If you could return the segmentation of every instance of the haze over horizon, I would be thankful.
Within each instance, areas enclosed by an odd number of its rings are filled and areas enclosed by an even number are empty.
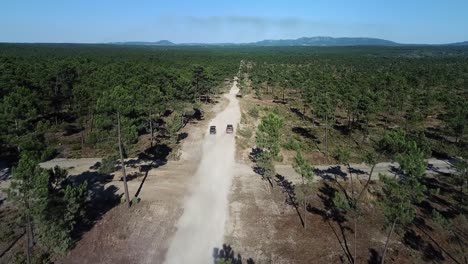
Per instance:
[[[381,0],[346,1],[342,0],[320,1],[295,0],[284,3],[269,1],[261,1],[254,3],[244,0],[233,2],[224,2],[203,0],[195,3],[190,1],[165,2],[144,0],[130,3],[122,0],[112,1],[108,0],[96,2],[89,0],[74,2],[51,0],[38,1],[18,0],[5,0],[0,3],[0,42],[33,42],[102,43],[111,42],[168,40],[177,43],[245,43],[259,41],[265,39],[294,39],[302,37],[324,36],[339,37],[365,37],[386,39],[400,43],[439,44],[468,41],[468,33],[466,27],[468,23],[468,1],[459,0],[439,1],[430,1],[416,0],[411,2],[399,0],[389,2]]]

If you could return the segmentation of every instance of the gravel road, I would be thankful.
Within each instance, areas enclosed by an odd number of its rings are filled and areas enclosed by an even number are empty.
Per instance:
[[[213,261],[212,256],[213,248],[220,245],[223,241],[226,220],[228,215],[228,198],[235,166],[235,134],[226,134],[226,124],[232,124],[236,129],[241,117],[239,102],[236,97],[238,90],[235,80],[230,91],[225,97],[229,100],[228,106],[209,123],[217,127],[217,132],[214,136],[207,132],[204,138],[200,164],[195,175],[193,187],[184,204],[184,212],[177,224],[177,230],[171,242],[166,258],[165,263],[171,264],[188,263],[209,263]]]
[[[315,181],[332,178],[337,174],[338,179],[350,177],[348,171],[345,166],[337,164],[338,165],[329,165],[315,166]],[[426,170],[426,175],[430,176],[439,173],[445,174],[454,172],[453,163],[449,160],[445,160],[430,158],[432,159],[428,159],[428,166]],[[378,180],[379,174],[394,175],[399,167],[398,163],[383,162],[377,164],[372,174],[371,179],[374,180]],[[291,165],[276,165],[275,168],[277,173],[285,177],[290,181],[297,183],[301,181],[301,177],[294,169]],[[353,176],[356,175],[360,178],[367,178],[371,168],[365,164],[351,164]]]

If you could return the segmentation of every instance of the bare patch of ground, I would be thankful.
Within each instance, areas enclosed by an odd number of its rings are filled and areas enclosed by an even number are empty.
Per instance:
[[[298,205],[295,191],[295,183],[301,178],[285,172],[285,178],[277,177],[272,187],[253,172],[251,166],[238,162],[230,196],[230,217],[226,226],[225,243],[245,260],[249,258],[258,263],[348,263],[347,255],[352,254],[357,263],[378,263],[386,238],[387,231],[383,228],[384,222],[381,210],[371,199],[362,208],[362,217],[358,218],[355,241],[354,234],[353,218],[345,212],[339,215],[331,215],[330,206],[331,200],[339,190],[332,180],[325,180],[316,182],[313,192],[308,198],[308,204],[306,212]],[[416,223],[407,229],[398,231],[391,239],[386,263],[423,263],[429,261],[442,262],[451,260],[434,241],[439,241],[440,245],[449,249],[448,253],[461,258],[456,251],[457,247],[450,243],[450,236],[437,231],[422,207],[418,214],[425,223],[421,229],[421,225]],[[380,187],[374,181],[370,187],[371,193]],[[355,256],[354,251],[355,244],[357,249]],[[306,227],[301,224],[303,220]]]

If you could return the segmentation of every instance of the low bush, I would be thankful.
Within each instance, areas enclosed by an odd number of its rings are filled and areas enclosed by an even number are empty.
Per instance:
[[[109,156],[111,157],[104,158],[101,163],[101,165],[98,170],[99,173],[104,174],[109,174],[115,171],[115,166],[117,158],[113,156]]]

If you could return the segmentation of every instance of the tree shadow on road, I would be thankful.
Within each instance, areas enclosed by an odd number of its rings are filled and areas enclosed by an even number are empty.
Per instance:
[[[332,166],[325,169],[320,170],[322,169],[315,168],[314,171],[315,175],[319,176],[320,177],[325,180],[334,181],[335,181],[337,177],[338,177],[344,180],[347,180],[347,173],[346,173],[341,170],[341,166]]]
[[[87,183],[88,196],[84,214],[78,222],[72,233],[73,240],[77,240],[81,239],[82,235],[88,231],[110,210],[119,204],[122,195],[117,194],[118,189],[116,186],[112,185],[105,187],[106,184],[112,181],[113,177],[112,175],[102,174],[95,172],[88,171],[73,177],[73,182],[76,184],[80,184],[86,181]]]
[[[233,264],[244,264],[242,263],[251,264],[255,264],[254,259],[250,258],[244,260],[241,255],[241,254],[237,253],[237,255],[230,245],[223,244],[221,249],[216,247],[213,250],[213,262],[214,264],[218,264],[220,261],[224,261]]]

